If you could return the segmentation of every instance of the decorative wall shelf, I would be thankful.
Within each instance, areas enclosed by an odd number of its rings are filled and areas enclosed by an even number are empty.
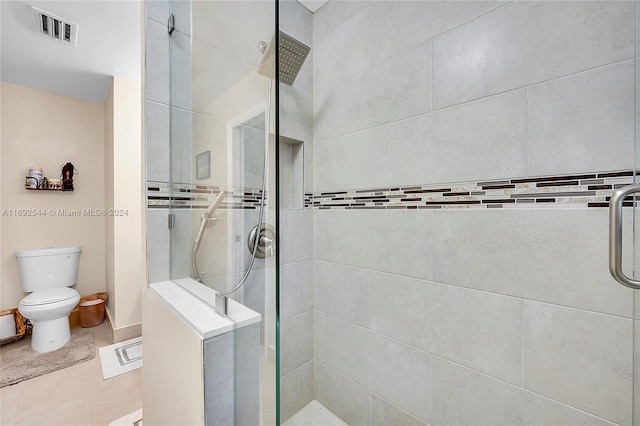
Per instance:
[[[58,189],[40,188],[24,188],[28,190],[41,191],[47,191],[66,192],[71,192],[75,190],[73,189]]]

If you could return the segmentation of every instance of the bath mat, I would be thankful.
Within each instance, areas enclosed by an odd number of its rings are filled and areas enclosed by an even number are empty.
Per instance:
[[[105,380],[134,370],[142,367],[142,336],[136,338],[99,348],[99,354],[101,363],[103,378]]]
[[[120,418],[110,423],[109,422],[109,426],[143,426],[142,408],[134,412]]]
[[[72,334],[70,341],[62,348],[46,353],[39,353],[33,350],[30,345],[25,344],[14,349],[7,347],[3,350],[0,366],[0,388],[62,369],[93,359],[96,354],[93,334],[89,332]]]

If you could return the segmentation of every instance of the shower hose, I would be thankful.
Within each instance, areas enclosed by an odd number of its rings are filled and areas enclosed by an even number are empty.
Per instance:
[[[273,79],[269,79],[268,96],[265,111],[265,140],[264,161],[260,208],[258,222],[258,227],[263,223],[265,203],[266,184],[268,175],[269,155],[269,138],[271,103],[271,94],[273,87]],[[230,296],[243,286],[247,280],[254,264],[260,241],[260,236],[258,231],[258,235],[254,239],[250,262],[241,280],[230,290],[223,295]],[[197,252],[200,245],[201,234],[200,232],[193,245],[192,256],[192,265],[196,280],[202,283],[203,281],[197,267]],[[206,222],[210,219],[206,212],[202,217],[201,230],[206,226]],[[222,193],[220,197],[216,202],[210,212],[213,213],[215,209],[224,196]]]

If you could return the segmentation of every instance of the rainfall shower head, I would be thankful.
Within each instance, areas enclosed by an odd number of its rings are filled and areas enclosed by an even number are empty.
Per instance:
[[[279,74],[281,82],[291,86],[295,80],[310,50],[309,47],[286,34],[279,31],[279,59],[280,70]],[[264,56],[258,68],[258,73],[267,77],[274,79],[275,61],[275,35],[268,45],[264,42],[260,42],[260,49]]]

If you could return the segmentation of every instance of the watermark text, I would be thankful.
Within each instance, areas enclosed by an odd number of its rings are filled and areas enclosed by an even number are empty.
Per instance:
[[[128,209],[114,209],[94,208],[72,209],[66,209],[60,208],[56,209],[52,208],[45,209],[41,208],[11,208],[9,209],[2,209],[1,214],[2,217],[41,217],[45,216],[52,217],[120,217],[129,215]]]

